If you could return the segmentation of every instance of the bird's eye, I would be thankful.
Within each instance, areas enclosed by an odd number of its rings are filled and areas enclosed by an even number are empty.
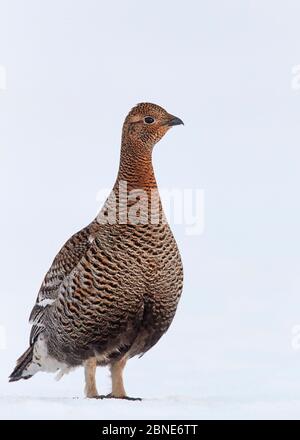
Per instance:
[[[152,117],[148,116],[144,118],[144,122],[147,124],[153,124],[155,121],[156,120]]]

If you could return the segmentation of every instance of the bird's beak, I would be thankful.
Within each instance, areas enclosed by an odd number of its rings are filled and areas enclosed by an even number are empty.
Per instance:
[[[170,117],[166,123],[166,125],[171,126],[180,125],[184,125],[183,121],[179,118],[172,115],[170,115]]]

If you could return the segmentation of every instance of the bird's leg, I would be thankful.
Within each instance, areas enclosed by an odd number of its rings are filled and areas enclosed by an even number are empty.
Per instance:
[[[85,393],[86,397],[91,398],[97,398],[99,397],[96,386],[96,371],[97,363],[96,358],[91,358],[86,361],[84,365],[85,381]]]
[[[111,397],[121,398],[126,397],[126,393],[124,388],[123,379],[123,371],[127,361],[126,357],[123,357],[122,359],[116,362],[112,363],[110,367],[112,382],[112,390]]]
[[[125,355],[123,358],[111,364],[110,367],[112,382],[112,392],[106,397],[111,398],[115,398],[131,400],[142,400],[139,398],[132,398],[127,396],[126,393],[124,386],[123,379],[123,371],[127,361],[127,359]]]

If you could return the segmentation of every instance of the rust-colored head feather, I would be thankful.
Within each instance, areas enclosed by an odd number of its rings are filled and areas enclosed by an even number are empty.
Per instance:
[[[170,114],[160,106],[152,103],[141,103],[133,107],[126,118],[123,127],[122,145],[127,146],[125,145],[135,146],[138,148],[152,148],[165,134],[173,125],[183,124],[182,120]]]

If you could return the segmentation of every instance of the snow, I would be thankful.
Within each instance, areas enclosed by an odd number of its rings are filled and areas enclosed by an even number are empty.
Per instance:
[[[190,308],[188,294],[184,298],[172,327],[155,348],[143,357],[130,360],[125,371],[125,382],[128,394],[133,397],[143,397],[142,401],[122,401],[114,399],[90,400],[83,397],[83,370],[79,369],[66,375],[59,382],[55,381],[53,374],[39,373],[30,380],[8,383],[6,378],[13,366],[14,360],[22,350],[19,335],[13,345],[9,344],[6,350],[1,351],[1,363],[4,373],[1,377],[0,415],[4,419],[188,419],[298,419],[300,412],[299,354],[281,338],[281,329],[277,329],[279,314],[273,316],[275,326],[263,334],[265,310],[261,310],[261,320],[256,313],[256,331],[252,335],[253,329],[247,320],[252,320],[253,307],[247,302],[248,313],[241,306],[239,310],[243,318],[243,326],[236,310],[228,316],[197,316]],[[98,391],[104,395],[110,391],[110,381],[108,369],[97,368]],[[239,333],[234,334],[238,327]]]
[[[63,419],[76,420],[80,419],[111,420],[180,420],[241,419],[299,419],[299,409],[300,401],[271,401],[263,400],[253,401],[249,400],[241,401],[212,398],[194,399],[187,397],[168,397],[160,399],[146,399],[142,402],[132,402],[104,400],[93,401],[80,398],[36,398],[26,396],[22,397],[1,397],[0,404],[2,419]]]

